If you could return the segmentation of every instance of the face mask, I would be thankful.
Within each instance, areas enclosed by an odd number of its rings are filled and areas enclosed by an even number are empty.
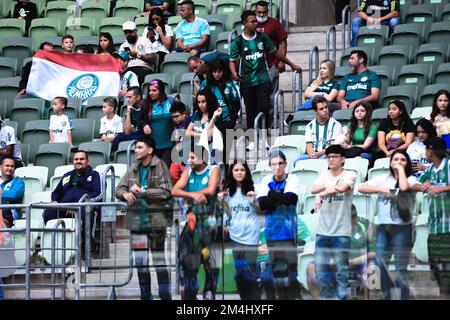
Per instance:
[[[265,23],[267,21],[268,17],[269,16],[265,16],[263,17],[257,16],[256,18],[258,23]]]

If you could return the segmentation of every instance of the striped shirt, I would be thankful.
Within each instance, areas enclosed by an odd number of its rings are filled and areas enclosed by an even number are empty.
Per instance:
[[[431,198],[430,209],[430,214],[428,222],[429,234],[450,233],[450,198],[448,192],[442,192]],[[433,165],[430,167],[420,176],[419,181],[421,183],[428,181],[434,186],[449,186],[449,158],[444,158],[438,168]]]

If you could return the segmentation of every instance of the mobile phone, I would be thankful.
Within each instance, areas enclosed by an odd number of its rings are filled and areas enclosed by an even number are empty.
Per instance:
[[[132,50],[128,47],[124,47],[124,50],[126,51],[130,51]]]

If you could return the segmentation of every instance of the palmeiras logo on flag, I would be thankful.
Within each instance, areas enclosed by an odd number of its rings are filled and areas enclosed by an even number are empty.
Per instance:
[[[66,92],[68,97],[78,98],[82,100],[86,100],[87,99],[95,94],[99,87],[99,79],[96,75],[92,74],[85,74],[75,78],[75,79],[71,81],[67,87]]]

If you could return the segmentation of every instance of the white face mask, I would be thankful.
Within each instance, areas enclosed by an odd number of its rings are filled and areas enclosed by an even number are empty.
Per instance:
[[[257,16],[256,18],[258,23],[265,23],[267,21],[268,17],[269,16],[265,16],[263,17]]]

